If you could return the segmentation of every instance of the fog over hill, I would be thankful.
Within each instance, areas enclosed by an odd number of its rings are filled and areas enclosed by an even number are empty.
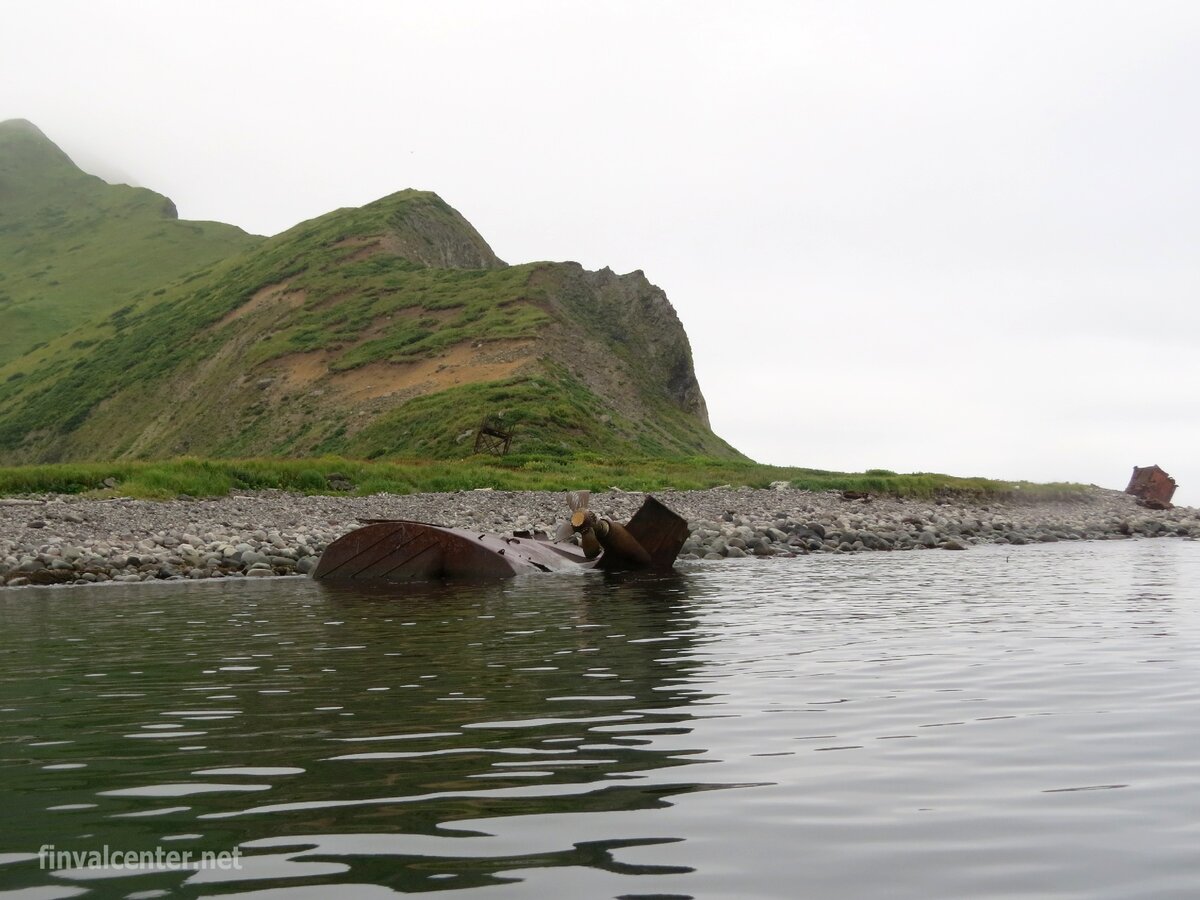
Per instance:
[[[219,223],[179,221],[173,201],[148,189],[110,184],[83,171],[32,123],[24,120],[0,121],[0,366],[84,323],[95,321],[130,301],[135,295],[151,292],[188,272],[251,246],[261,240],[236,227]]]

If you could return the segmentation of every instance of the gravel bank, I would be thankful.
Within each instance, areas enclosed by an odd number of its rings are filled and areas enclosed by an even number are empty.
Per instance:
[[[0,500],[0,581],[8,586],[285,575],[311,573],[325,545],[358,525],[360,519],[401,518],[500,532],[534,527],[552,531],[567,511],[561,493],[478,491],[444,494],[356,497],[304,496],[272,491],[241,494],[219,499],[154,502],[119,499],[98,501],[61,496]],[[1124,493],[1096,488],[1072,502],[992,502],[984,504],[881,499],[847,501],[838,494],[782,489],[718,488],[700,491],[660,492],[656,496],[688,519],[692,532],[680,558],[709,559],[875,550],[964,549],[979,543],[1022,543],[1174,536],[1200,539],[1200,510],[1187,507],[1155,512],[1138,506]],[[645,495],[613,491],[594,495],[590,506],[599,513],[625,522]]]

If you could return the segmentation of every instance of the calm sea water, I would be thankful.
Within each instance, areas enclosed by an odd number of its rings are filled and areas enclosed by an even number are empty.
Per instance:
[[[333,591],[303,580],[0,591],[0,898],[130,897],[375,898],[426,890],[452,897],[1193,898],[1200,896],[1200,543],[1163,540],[692,564],[672,578],[622,580],[596,573],[387,594]],[[236,868],[43,868],[36,854],[44,844],[61,851],[237,851]]]

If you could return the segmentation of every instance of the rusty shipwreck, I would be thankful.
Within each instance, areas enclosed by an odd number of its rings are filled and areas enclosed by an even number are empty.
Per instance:
[[[1134,467],[1131,479],[1125,492],[1136,497],[1139,504],[1152,509],[1170,509],[1172,505],[1171,501],[1177,487],[1175,479],[1157,465],[1152,465],[1147,467]]]
[[[329,544],[312,575],[318,581],[335,582],[404,583],[440,580],[502,579],[524,574],[560,572],[588,568],[669,571],[689,533],[687,521],[650,495],[626,525],[598,516],[588,508],[589,492],[581,491],[567,495],[571,518],[560,526],[556,535],[528,531],[502,535],[407,520],[372,520]]]

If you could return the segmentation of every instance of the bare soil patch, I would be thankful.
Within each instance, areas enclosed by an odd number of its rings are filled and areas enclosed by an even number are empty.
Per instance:
[[[302,290],[290,291],[290,282],[287,281],[261,288],[245,303],[225,315],[215,326],[219,329],[233,322],[265,309],[283,306],[286,310],[299,308],[305,301],[308,292]]]
[[[344,402],[356,403],[402,394],[413,396],[442,390],[467,383],[497,380],[508,377],[533,359],[532,341],[498,341],[494,342],[463,342],[432,358],[411,362],[374,362],[343,372],[329,372],[330,353],[323,351],[291,354],[274,361],[273,365],[290,391],[320,388]]]

